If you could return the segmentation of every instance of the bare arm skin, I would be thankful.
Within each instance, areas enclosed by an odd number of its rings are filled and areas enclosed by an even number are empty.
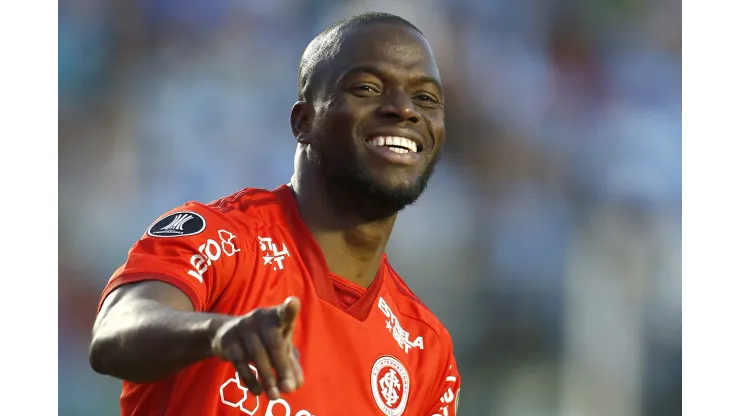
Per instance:
[[[89,354],[90,364],[96,372],[138,383],[155,381],[168,377],[187,366],[212,356],[232,362],[249,390],[256,394],[266,391],[271,400],[278,398],[280,391],[290,392],[303,383],[303,375],[291,342],[294,322],[300,306],[296,298],[289,298],[285,303],[271,308],[257,309],[246,315],[237,317],[219,314],[195,312],[190,299],[179,288],[158,280],[148,280],[119,287],[106,298],[94,325]],[[256,366],[262,380],[261,384],[249,369],[250,362]]]

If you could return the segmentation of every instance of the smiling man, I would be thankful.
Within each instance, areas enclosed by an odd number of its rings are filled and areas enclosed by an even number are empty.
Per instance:
[[[295,172],[289,184],[270,190],[248,188],[209,204],[187,203],[162,215],[130,250],[127,262],[113,274],[101,297],[90,350],[91,366],[98,372],[123,379],[122,415],[348,415],[455,415],[460,381],[449,333],[391,267],[384,252],[399,210],[416,201],[427,185],[444,143],[444,100],[439,73],[430,46],[421,32],[407,21],[390,14],[366,13],[337,22],[312,40],[300,61],[297,101],[289,117],[297,144]]]

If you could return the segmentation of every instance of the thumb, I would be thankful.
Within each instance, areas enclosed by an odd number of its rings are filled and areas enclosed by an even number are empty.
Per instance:
[[[283,329],[283,334],[288,335],[292,332],[295,324],[295,320],[300,309],[300,302],[298,298],[291,296],[286,299],[278,308],[278,314],[280,318],[281,326]]]

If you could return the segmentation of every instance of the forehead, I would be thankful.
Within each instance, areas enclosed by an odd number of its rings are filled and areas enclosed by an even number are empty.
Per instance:
[[[397,24],[381,23],[375,23],[348,29],[342,33],[338,50],[332,61],[333,74],[338,77],[345,72],[357,67],[376,67],[380,69],[389,69],[425,75],[439,80],[439,74],[432,50],[429,44],[422,34],[412,29]]]

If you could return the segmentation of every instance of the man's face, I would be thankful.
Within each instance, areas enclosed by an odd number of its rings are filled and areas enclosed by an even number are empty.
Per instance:
[[[411,29],[393,24],[378,23],[349,30],[345,33],[337,56],[322,70],[320,82],[314,96],[314,118],[311,127],[311,143],[331,192],[359,199],[366,209],[381,215],[393,213],[414,202],[424,190],[437,162],[445,139],[443,101],[440,77],[430,46],[421,34]]]

